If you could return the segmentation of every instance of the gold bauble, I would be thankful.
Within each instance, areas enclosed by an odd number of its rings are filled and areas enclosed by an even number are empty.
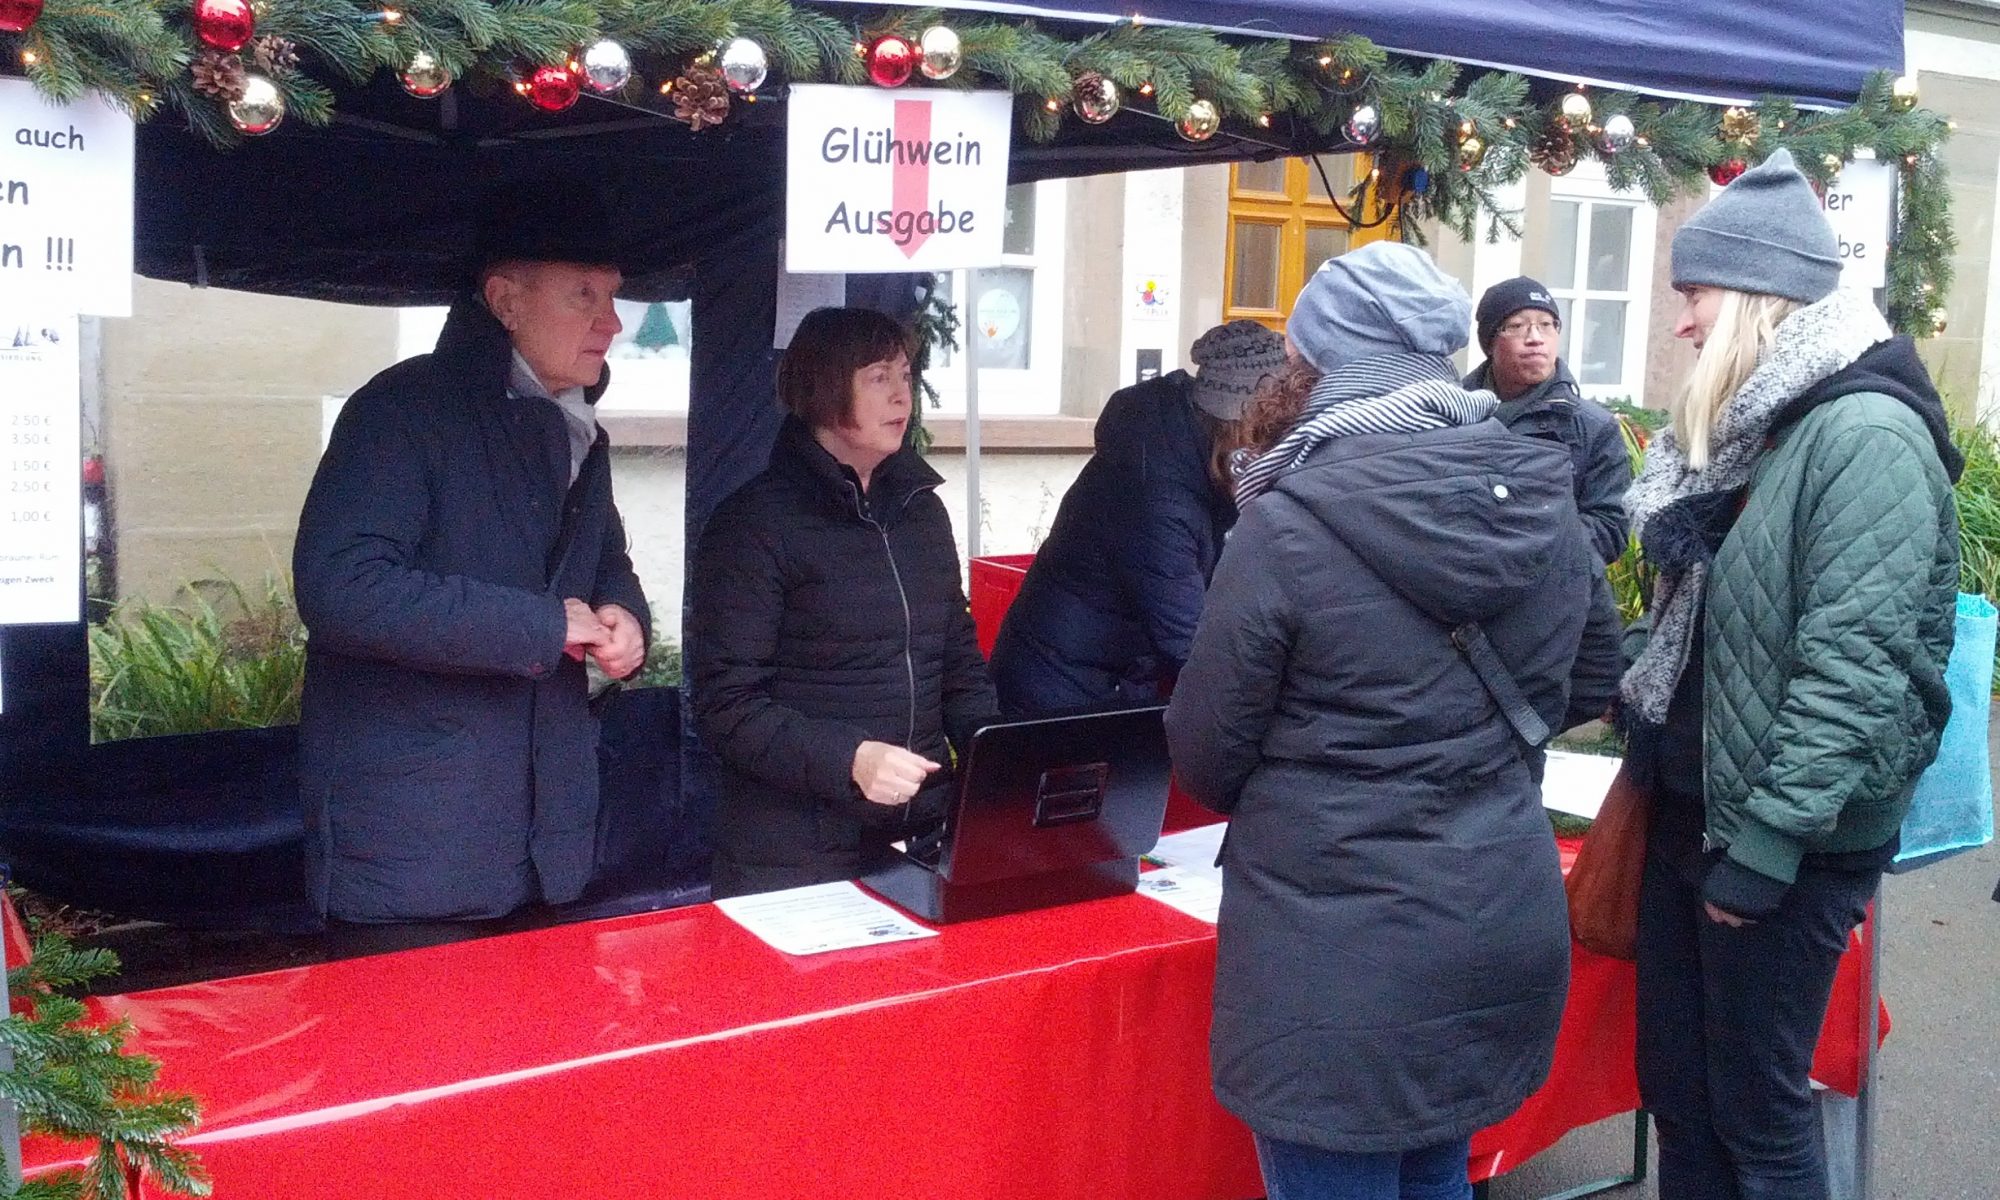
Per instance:
[[[1919,100],[1919,91],[1917,77],[1907,75],[1897,77],[1892,84],[1890,104],[1893,110],[1899,113],[1906,113],[1915,108]]]
[[[1579,92],[1570,92],[1562,98],[1559,110],[1563,119],[1576,126],[1588,125],[1593,116],[1593,107],[1588,97]]]
[[[1720,132],[1723,139],[1746,146],[1756,143],[1761,131],[1760,117],[1752,110],[1739,106],[1726,109],[1720,121]]]
[[[1932,322],[1932,336],[1938,336],[1944,334],[1947,328],[1947,319],[1942,315],[1937,315]]]
[[[246,135],[257,136],[269,133],[282,123],[285,113],[284,95],[271,80],[259,74],[251,73],[246,76],[243,97],[227,105],[227,114],[233,126]]]
[[[1834,154],[1823,155],[1822,164],[1829,176],[1836,176],[1842,171],[1845,165],[1845,161],[1841,156]]]
[[[1197,99],[1190,104],[1185,114],[1176,125],[1182,137],[1191,142],[1206,142],[1221,128],[1221,114],[1216,105],[1208,99]]]
[[[1468,135],[1459,142],[1457,154],[1458,164],[1462,171],[1470,172],[1478,168],[1485,158],[1487,147],[1483,140],[1475,135]]]

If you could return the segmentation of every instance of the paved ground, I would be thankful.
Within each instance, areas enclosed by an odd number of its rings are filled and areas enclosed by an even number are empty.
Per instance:
[[[2000,1197],[2000,1001],[2000,906],[1991,898],[2000,875],[2000,850],[1991,845],[1913,874],[1889,878],[1884,885],[1883,990],[1896,1025],[1882,1052],[1878,1103],[1876,1173],[1872,1200],[1995,1200]],[[1621,1171],[1630,1158],[1631,1120],[1622,1117],[1578,1132],[1519,1171],[1494,1182],[1489,1200],[1530,1200]],[[1608,1200],[1656,1200],[1660,1193],[1651,1182],[1606,1193]],[[2000,725],[1991,739],[2000,762]]]

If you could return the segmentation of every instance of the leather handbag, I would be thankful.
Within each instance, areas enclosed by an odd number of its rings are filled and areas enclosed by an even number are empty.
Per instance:
[[[1565,881],[1573,938],[1586,948],[1603,956],[1635,961],[1641,878],[1644,866],[1651,801],[1629,762],[1621,765],[1587,834]]]

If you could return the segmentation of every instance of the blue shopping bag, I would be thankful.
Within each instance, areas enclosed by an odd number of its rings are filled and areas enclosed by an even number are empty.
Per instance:
[[[1934,763],[1920,776],[1909,812],[1902,827],[1898,863],[1988,843],[1994,835],[1993,791],[1988,748],[1988,726],[1993,682],[1996,627],[2000,627],[2000,610],[1981,596],[1961,593],[1957,599],[1955,639],[1945,676],[1953,707]]]

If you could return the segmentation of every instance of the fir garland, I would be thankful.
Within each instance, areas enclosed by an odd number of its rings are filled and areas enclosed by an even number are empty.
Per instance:
[[[1948,184],[1938,151],[1950,125],[1938,114],[1898,102],[1886,72],[1870,78],[1854,106],[1834,112],[1804,111],[1781,97],[1757,102],[1755,139],[1725,139],[1717,105],[1660,102],[1617,90],[1590,91],[1591,119],[1580,126],[1560,118],[1556,85],[1446,61],[1398,58],[1353,35],[1316,43],[1223,35],[1178,26],[1061,24],[938,9],[834,10],[775,0],[255,0],[256,31],[297,45],[303,61],[264,64],[292,120],[321,125],[333,118],[335,95],[324,78],[360,84],[428,55],[462,86],[491,91],[512,87],[528,68],[574,61],[581,48],[608,37],[626,47],[638,71],[618,102],[672,116],[674,106],[657,88],[729,38],[750,37],[767,55],[771,74],[758,95],[781,98],[785,82],[866,83],[866,48],[891,33],[915,41],[927,27],[946,23],[959,36],[964,65],[944,81],[909,86],[1000,87],[1015,94],[1021,132],[1032,141],[1051,141],[1068,119],[1078,79],[1106,79],[1123,93],[1120,120],[1181,120],[1198,101],[1214,105],[1224,117],[1223,136],[1285,152],[1369,150],[1377,166],[1350,197],[1358,213],[1368,201],[1400,209],[1402,236],[1419,239],[1426,219],[1471,239],[1484,218],[1488,240],[1520,232],[1519,217],[1497,198],[1553,145],[1564,159],[1598,157],[1614,188],[1640,191],[1657,204],[1707,188],[1707,172],[1737,159],[1753,164],[1782,146],[1820,183],[1863,149],[1901,167],[1899,231],[1888,265],[1890,319],[1899,330],[1925,337],[1940,330],[1954,247]],[[201,46],[192,28],[190,0],[48,0],[40,18],[19,35],[0,34],[0,63],[18,58],[39,90],[56,101],[96,92],[142,120],[169,106],[220,146],[240,139],[219,101],[196,90],[191,70]],[[1352,141],[1347,124],[1364,104],[1378,113],[1380,135]],[[1615,117],[1630,120],[1636,139],[1620,149],[1605,149],[1602,129]]]
[[[161,1192],[198,1198],[211,1194],[207,1175],[193,1153],[173,1145],[173,1139],[192,1131],[198,1120],[198,1103],[189,1095],[155,1091],[159,1062],[124,1048],[133,1028],[128,1020],[97,1024],[83,1003],[60,992],[118,971],[117,957],[104,949],[79,949],[57,934],[36,939],[28,964],[8,970],[9,992],[26,1011],[0,1015],[0,1045],[12,1053],[13,1066],[0,1072],[0,1098],[18,1108],[25,1131],[91,1146],[86,1166],[27,1182],[14,1189],[0,1176],[0,1193],[21,1200],[79,1200],[127,1196],[130,1184],[142,1176]]]

